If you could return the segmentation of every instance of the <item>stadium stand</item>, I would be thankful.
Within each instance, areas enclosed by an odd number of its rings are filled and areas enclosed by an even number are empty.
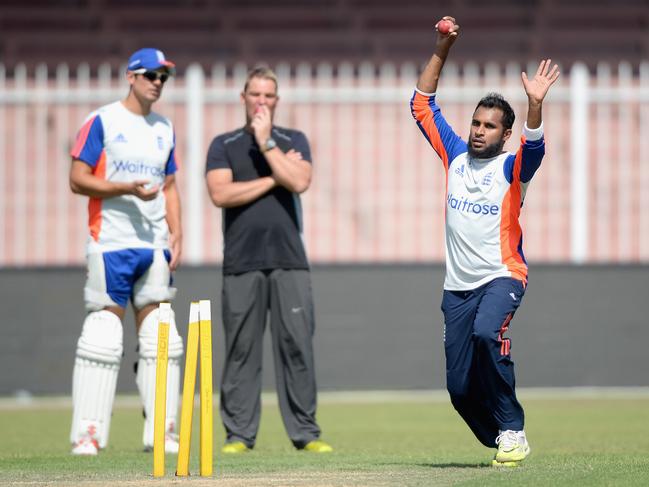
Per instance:
[[[182,70],[189,62],[198,62],[207,67],[218,61],[231,65],[241,61],[248,63],[263,61],[270,63],[310,61],[349,62],[422,61],[429,53],[433,41],[432,24],[443,14],[452,13],[459,19],[468,39],[457,46],[453,59],[459,62],[474,61],[483,64],[489,61],[508,61],[523,62],[549,55],[565,64],[583,60],[593,69],[598,62],[620,61],[620,53],[634,65],[649,58],[649,0],[493,0],[486,2],[475,0],[440,0],[433,3],[426,0],[265,0],[29,0],[0,0],[0,59],[9,68],[23,62],[30,68],[41,62],[51,64],[88,62],[93,68],[102,63],[120,66],[132,51],[144,45],[161,46]]]

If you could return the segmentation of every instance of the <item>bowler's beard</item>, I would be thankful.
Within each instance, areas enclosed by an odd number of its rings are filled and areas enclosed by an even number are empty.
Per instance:
[[[483,149],[479,150],[474,149],[471,143],[468,144],[468,150],[469,156],[473,158],[486,159],[492,158],[498,155],[502,152],[504,145],[504,141],[499,141],[499,142],[486,146]]]

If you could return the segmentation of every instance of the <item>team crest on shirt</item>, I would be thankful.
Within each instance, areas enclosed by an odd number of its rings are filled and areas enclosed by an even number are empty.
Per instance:
[[[492,184],[494,175],[494,171],[491,171],[484,176],[481,182],[481,185],[484,186],[489,186]]]
[[[164,144],[163,137],[161,136],[157,136],[157,143],[159,150],[164,150]]]

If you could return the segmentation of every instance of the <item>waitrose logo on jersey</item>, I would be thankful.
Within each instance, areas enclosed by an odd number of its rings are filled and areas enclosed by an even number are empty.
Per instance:
[[[112,162],[115,172],[126,172],[130,174],[134,174],[140,176],[145,176],[161,178],[165,177],[164,169],[149,165],[141,161],[131,161],[117,160]]]
[[[498,215],[500,212],[500,207],[495,204],[483,204],[472,202],[464,197],[456,198],[453,194],[449,194],[447,198],[447,206],[463,213],[472,213],[478,215]]]

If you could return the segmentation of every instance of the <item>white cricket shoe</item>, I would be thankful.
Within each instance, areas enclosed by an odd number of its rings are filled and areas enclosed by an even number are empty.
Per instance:
[[[170,454],[177,454],[179,450],[179,438],[177,434],[171,433],[165,433],[165,453]],[[144,452],[153,452],[153,445],[144,445]]]
[[[71,452],[72,456],[73,455],[97,456],[99,450],[97,441],[89,436],[83,436],[80,440],[73,445]]]
[[[498,450],[492,463],[495,466],[516,466],[526,458],[530,453],[531,449],[526,439],[524,431],[504,430],[497,436],[496,443],[498,446]]]
[[[179,439],[178,434],[168,433],[165,436],[165,453],[170,454],[177,454],[179,450]]]

